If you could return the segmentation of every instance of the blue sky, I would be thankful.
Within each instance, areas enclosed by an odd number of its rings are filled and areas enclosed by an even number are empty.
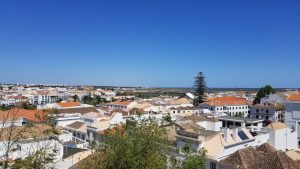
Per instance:
[[[234,1],[214,0],[210,1],[192,0],[152,0],[120,1],[110,0],[96,1],[56,0],[18,1],[11,0],[0,2],[0,83],[44,83],[77,84],[170,87],[192,87],[194,77],[198,71],[203,71],[207,78],[208,87],[259,87],[266,84],[270,84],[276,87],[300,87],[300,0],[264,0]]]

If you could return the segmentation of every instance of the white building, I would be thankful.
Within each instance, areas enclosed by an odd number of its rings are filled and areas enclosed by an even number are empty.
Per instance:
[[[19,159],[23,159],[33,154],[37,151],[42,149],[46,150],[50,153],[52,153],[55,155],[54,158],[55,161],[62,159],[63,155],[63,142],[68,141],[68,137],[69,138],[67,133],[61,133],[58,135],[51,133],[45,134],[45,132],[43,131],[49,130],[51,127],[47,125],[37,125],[39,126],[30,127],[26,127],[26,129],[23,128],[25,127],[15,127],[14,130],[15,134],[18,132],[21,132],[16,135],[12,135],[12,139],[16,137],[20,137],[23,139],[21,139],[17,142],[12,142],[14,143],[9,142],[8,135],[5,135],[6,131],[4,130],[2,134],[3,134],[0,141],[0,159],[3,160],[6,157],[2,156],[6,153],[7,147],[8,145],[12,145],[12,148],[10,149],[8,158],[14,160]],[[59,139],[54,139],[54,137],[56,137]]]
[[[198,107],[193,107],[193,106],[191,107],[176,107],[178,108],[173,107],[167,110],[166,112],[170,114],[171,116],[176,115],[185,116],[189,116],[194,114],[198,114],[200,110],[199,109]]]
[[[196,120],[186,121],[188,123],[184,123],[176,122],[180,126],[176,133],[176,140],[177,146],[180,150],[179,157],[184,157],[184,152],[193,150],[193,152],[197,152],[203,148],[207,151],[207,155],[206,168],[209,169],[213,168],[218,169],[220,168],[219,161],[226,158],[231,154],[243,148],[248,147],[256,147],[264,143],[268,142],[278,150],[289,150],[297,148],[297,144],[295,140],[296,136],[296,132],[289,128],[285,124],[277,122],[271,124],[266,128],[261,128],[261,130],[257,132],[255,136],[252,135],[247,128],[243,127],[234,127],[230,129],[225,127],[220,130],[222,123],[216,120],[220,118],[206,119],[200,116],[198,122],[194,121]]]
[[[278,150],[286,151],[287,150],[297,149],[298,148],[297,137],[297,131],[289,128],[286,124],[278,122],[275,122],[268,125],[269,133],[269,142],[272,146]]]
[[[137,103],[133,101],[125,100],[126,101],[118,100],[117,101],[109,103],[110,104],[107,104],[108,107],[112,109],[120,109],[127,110],[133,108],[134,108],[134,107]]]
[[[285,100],[284,98],[276,94],[270,94],[270,95],[265,97],[261,99],[260,104],[258,104],[250,106],[250,118],[264,119],[264,126],[266,126],[272,122],[284,122],[285,110],[284,106]]]
[[[68,125],[77,121],[81,121],[81,114],[79,113],[69,113],[65,114],[60,114],[54,115],[51,117],[50,117],[49,121],[53,124],[57,126],[63,127]]]
[[[220,116],[219,119],[222,123],[222,127],[232,128],[239,127],[246,128],[250,130],[251,132],[260,131],[263,126],[263,119],[247,118],[240,117],[228,116]]]
[[[97,141],[101,140],[100,135],[103,131],[116,125],[119,125],[126,122],[123,118],[122,114],[120,113],[115,113],[109,117],[107,116],[102,116],[98,113],[99,114],[94,113],[89,113],[82,116],[81,121],[76,121],[72,123],[65,126],[64,127],[65,130],[71,133],[75,137],[82,140],[89,141],[95,140]]]
[[[261,99],[260,103],[264,105],[270,105],[279,104],[283,105],[285,102],[286,101],[285,98],[284,98],[281,96],[277,94],[271,94],[267,96],[262,98]]]
[[[264,124],[265,126],[272,122],[284,122],[284,120],[285,110],[283,105],[277,103],[273,104],[269,103],[270,104],[262,103],[260,104],[258,104],[250,106],[250,118],[263,119],[264,119]]]
[[[211,111],[212,113],[213,114],[219,116],[226,114],[230,116],[248,117],[249,111],[249,107],[250,103],[244,98],[242,98],[234,96],[223,96],[225,97],[209,98],[207,102],[200,104],[200,108],[202,111],[206,110],[206,109]]]
[[[39,105],[38,104],[37,109],[64,109],[77,108],[94,107],[94,106],[87,104],[83,104],[79,102],[72,102],[60,101],[62,102],[52,103],[48,103],[43,105]]]
[[[12,98],[4,99],[4,98],[0,100],[0,106],[12,106],[16,105],[16,100]]]
[[[300,147],[300,93],[296,92],[292,94],[287,98],[287,100],[285,104],[285,123],[292,129],[296,130],[298,134],[297,135],[298,144]]]
[[[207,151],[206,169],[218,169],[219,167],[218,162],[225,158],[229,155],[242,148],[249,146],[258,146],[264,142],[253,137],[246,128],[236,128],[232,129],[224,128],[222,131],[218,132],[209,131],[205,130],[201,130],[197,132],[194,132],[182,130],[177,131],[176,139],[177,141],[177,145],[181,152],[192,149],[196,152],[203,148]]]

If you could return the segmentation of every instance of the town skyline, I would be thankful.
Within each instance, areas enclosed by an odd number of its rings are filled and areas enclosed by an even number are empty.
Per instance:
[[[225,2],[221,1],[207,2],[191,1],[187,3],[175,1],[134,2],[130,3],[119,1],[114,2],[94,1],[87,3],[80,1],[52,1],[46,2],[34,1],[14,2],[10,1],[2,2],[0,8],[0,18],[2,22],[0,29],[0,54],[1,62],[11,64],[2,64],[0,68],[1,83],[50,83],[88,85],[138,86],[151,87],[191,87],[195,76],[200,71],[204,72],[209,87],[259,87],[270,84],[276,88],[299,88],[300,81],[298,64],[300,60],[300,22],[299,1],[259,1],[243,2],[237,1]]]

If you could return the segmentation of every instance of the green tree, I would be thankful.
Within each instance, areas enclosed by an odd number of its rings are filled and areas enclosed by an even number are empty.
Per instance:
[[[186,159],[183,163],[182,165],[182,169],[204,169],[205,167],[205,162],[207,157],[206,155],[207,153],[205,149],[201,149],[198,153],[194,153],[188,154]]]
[[[263,87],[257,92],[257,93],[255,98],[253,102],[253,104],[259,104],[261,100],[261,98],[265,97],[271,94],[274,94],[275,93],[275,89],[273,89],[271,85],[267,85]]]
[[[26,102],[23,102],[20,107],[24,109],[31,110],[35,110],[38,108],[34,105],[31,105]]]
[[[206,98],[205,93],[207,89],[205,78],[204,74],[201,72],[199,72],[197,76],[195,78],[194,86],[195,90],[195,94],[194,105],[196,105],[196,106],[204,102],[205,102]]]
[[[122,127],[117,127],[111,130],[107,131],[103,138],[103,142],[96,147],[95,153],[88,158],[82,161],[82,162],[79,166],[75,166],[75,168],[102,169],[162,169],[168,168],[168,162],[167,157],[171,157],[171,150],[169,147],[169,143],[167,139],[166,129],[159,127],[156,123],[144,121],[140,123],[134,122],[126,123],[126,125]]]
[[[5,111],[10,109],[10,108],[4,105],[1,105],[0,108],[1,111]]]
[[[85,95],[82,99],[83,103],[86,104],[94,104],[92,103],[93,99],[91,96],[92,95]]]
[[[94,100],[94,105],[100,104],[102,102],[102,98],[98,95],[94,98],[95,102]]]
[[[14,169],[40,169],[53,168],[50,166],[52,162],[53,163],[56,151],[50,152],[50,151],[45,149],[43,149],[36,151],[36,152],[29,156],[24,159],[19,159],[15,160],[15,161],[11,168]]]
[[[171,124],[173,124],[172,118],[169,112],[167,115],[163,117],[163,120]]]
[[[73,101],[76,102],[80,101],[79,100],[78,94],[77,96],[76,93],[73,97]]]
[[[53,126],[39,123],[36,127],[32,122],[30,125],[20,126],[11,125],[7,128],[0,128],[0,140],[6,140],[0,147],[0,149],[4,151],[2,158],[2,169],[13,168],[27,169],[36,168],[41,169],[48,168],[52,168],[54,157],[57,150],[53,149],[52,143],[58,141],[58,135],[62,132]],[[23,144],[28,138],[37,144],[30,145],[29,149],[28,156],[24,159],[20,159],[16,160],[12,166],[9,163],[10,159],[10,155],[16,151],[21,149],[20,144]],[[4,122],[8,120],[13,122],[18,119],[18,109],[13,109],[7,114],[11,115],[4,117]],[[41,144],[41,139],[43,141]]]

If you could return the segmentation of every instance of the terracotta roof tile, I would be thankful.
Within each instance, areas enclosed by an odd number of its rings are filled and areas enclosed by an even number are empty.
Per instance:
[[[85,114],[91,112],[100,112],[94,107],[83,107],[79,108],[75,108],[61,109],[57,109],[59,113],[63,113],[67,114],[76,113]]]
[[[288,157],[286,153],[282,151],[277,151],[273,149],[271,145],[262,145],[257,148],[249,147],[241,149],[230,155],[226,158],[220,161],[220,166],[225,169],[279,169],[300,169],[300,167],[297,163],[297,162]],[[265,148],[267,149],[269,150],[265,150]],[[267,144],[269,143],[264,143]]]
[[[6,111],[0,112],[0,120],[17,120],[19,118],[24,118],[31,121],[36,122],[42,122],[46,120],[46,118],[47,112],[45,112],[42,110],[30,110],[15,108],[16,109],[11,109]]]
[[[109,104],[116,105],[122,105],[126,106],[130,104],[131,102],[132,101],[124,100],[126,101],[120,100],[116,100],[116,101]]]
[[[276,130],[278,130],[283,129],[287,127],[286,124],[279,122],[274,122],[270,124],[269,123],[268,128],[275,131]]]
[[[61,102],[57,103],[59,106],[64,107],[71,107],[80,106],[81,105],[80,102]]]
[[[212,106],[220,106],[233,105],[231,106],[238,105],[247,105],[250,103],[244,98],[243,98],[232,96],[223,96],[225,97],[209,98],[208,99],[206,103]]]
[[[293,93],[287,97],[287,100],[292,101],[300,101],[300,93],[299,92],[295,92]]]
[[[57,134],[61,134],[61,131],[56,128],[56,129],[47,124],[39,123],[41,124],[30,126],[23,126],[13,127],[12,130],[13,130],[11,138],[12,140],[19,139],[39,138],[41,138],[53,136]],[[9,128],[6,128],[2,129],[2,134],[0,138],[0,140],[7,140],[9,136],[10,137],[9,133],[10,133]],[[59,133],[56,133],[57,132]]]
[[[77,121],[76,121],[66,126],[74,129],[79,129],[80,128],[84,125],[86,125],[84,123]]]

